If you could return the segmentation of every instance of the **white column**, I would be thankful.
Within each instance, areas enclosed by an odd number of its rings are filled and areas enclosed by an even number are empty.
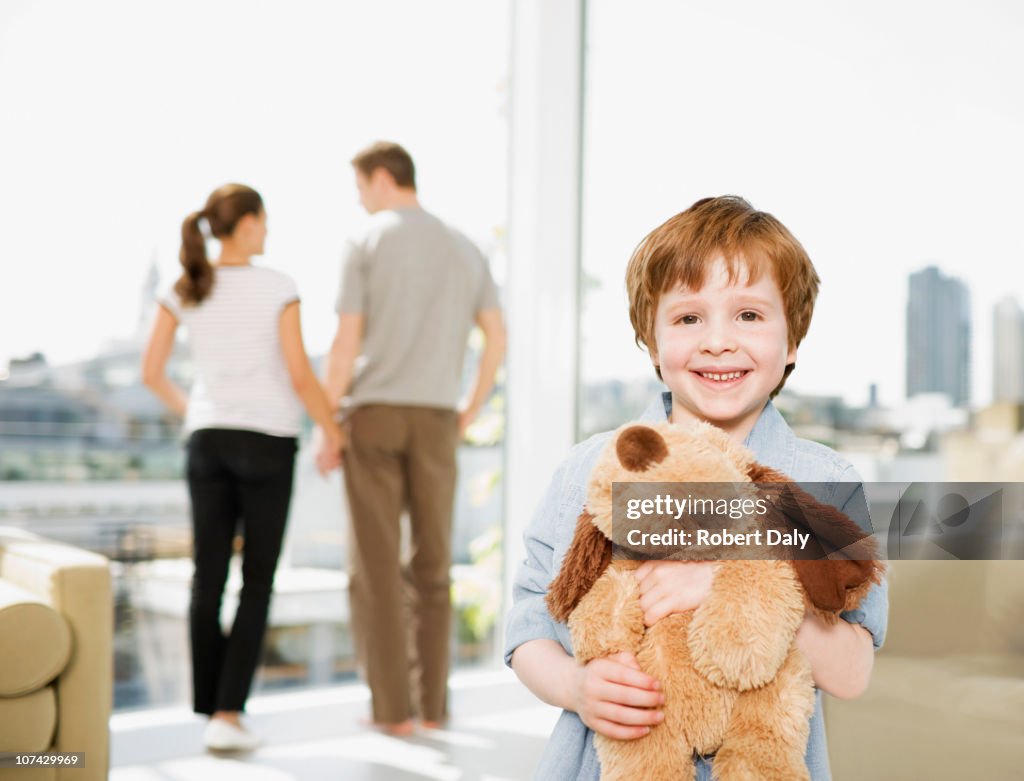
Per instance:
[[[585,0],[514,0],[511,26],[510,103],[510,136],[507,295],[509,329],[505,493],[505,605],[510,605],[512,577],[523,556],[522,533],[555,469],[574,443],[577,417],[580,184],[583,31]]]

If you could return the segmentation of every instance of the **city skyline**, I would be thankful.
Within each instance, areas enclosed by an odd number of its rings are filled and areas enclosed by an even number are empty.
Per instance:
[[[904,401],[919,393],[945,393],[954,406],[972,405],[979,407],[991,402],[1024,400],[1024,310],[1014,296],[1006,296],[998,301],[990,312],[994,337],[992,342],[993,390],[991,399],[971,399],[969,378],[975,335],[968,325],[973,308],[970,304],[971,288],[961,279],[947,275],[937,266],[929,265],[910,273],[906,279],[907,297],[903,337],[908,346],[905,370],[907,375]],[[170,282],[162,279],[155,258],[142,276],[134,319],[126,310],[126,318],[136,322],[130,335],[107,338],[96,352],[72,361],[58,362],[50,360],[45,351],[40,350],[10,359],[7,364],[0,364],[0,382],[17,379],[6,368],[16,366],[29,378],[45,363],[47,371],[90,362],[107,354],[141,347],[147,335],[148,323]],[[853,406],[878,404],[878,388],[869,382],[864,401],[846,398],[842,393],[819,393],[810,395],[843,397]],[[922,345],[920,350],[909,349],[914,344]],[[180,347],[185,343],[179,334]]]
[[[1024,311],[1014,296],[1003,296],[988,313],[978,313],[970,305],[970,287],[961,279],[945,275],[939,267],[929,265],[908,275],[904,337],[907,347],[905,402],[920,392],[944,392],[955,406],[984,406],[990,402],[1024,400]],[[155,254],[138,287],[137,309],[133,318],[126,308],[126,321],[134,321],[134,328],[129,332],[108,336],[96,351],[68,361],[53,361],[43,348],[10,358],[0,365],[0,382],[11,378],[8,367],[20,365],[30,372],[42,357],[51,368],[82,363],[98,358],[111,349],[132,342],[140,342],[147,336],[149,323],[159,298],[173,281],[162,278]],[[980,318],[990,314],[993,335],[992,344],[993,390],[991,399],[972,399],[970,389],[976,335],[970,324],[972,316]],[[812,394],[819,396],[839,396],[855,406],[868,402],[871,395],[877,400],[877,390],[870,381],[865,387],[865,400],[853,399],[838,391]],[[920,349],[911,349],[913,344],[920,344]]]

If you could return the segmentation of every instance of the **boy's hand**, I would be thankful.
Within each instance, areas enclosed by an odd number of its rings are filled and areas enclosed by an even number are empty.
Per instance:
[[[694,609],[704,602],[709,595],[713,578],[714,568],[712,562],[670,561],[645,561],[635,572],[640,592],[640,602],[646,626],[651,626],[665,616]]]
[[[574,708],[584,724],[597,733],[613,739],[631,740],[648,734],[651,726],[660,723],[664,717],[658,707],[664,703],[664,695],[660,690],[660,684],[652,677],[642,672],[632,653],[622,652],[606,657],[593,659],[585,665],[578,667],[573,689]]]

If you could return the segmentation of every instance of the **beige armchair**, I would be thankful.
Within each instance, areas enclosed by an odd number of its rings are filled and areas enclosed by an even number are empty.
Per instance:
[[[826,696],[825,713],[834,781],[902,781],[927,778],[931,781],[976,778],[997,781],[1024,778],[1024,561],[897,561],[891,563],[889,629],[884,648],[877,654],[870,688],[861,698],[843,701]]]
[[[47,540],[20,530],[0,528],[0,752],[84,752],[85,768],[40,767],[21,769],[0,769],[0,781],[22,779],[29,781],[99,781],[107,778],[109,767],[109,721],[112,704],[113,603],[108,561],[101,556]]]

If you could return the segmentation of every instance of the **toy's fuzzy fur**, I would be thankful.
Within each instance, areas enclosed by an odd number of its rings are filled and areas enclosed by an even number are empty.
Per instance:
[[[839,611],[853,609],[884,572],[871,541],[839,510],[817,502],[781,474],[756,463],[751,453],[714,426],[700,423],[684,426],[634,425],[621,429],[601,454],[590,481],[586,508],[579,520],[574,539],[546,601],[555,619],[568,622],[578,663],[623,651],[634,653],[642,669],[660,681],[665,695],[664,720],[643,738],[625,742],[596,736],[603,781],[676,781],[694,778],[693,756],[715,754],[715,774],[718,781],[797,780],[810,778],[803,759],[815,697],[809,663],[795,646],[795,633],[808,609],[835,621]],[[766,526],[783,529],[799,528],[807,507],[837,530],[835,540],[856,540],[853,554],[823,561],[792,561],[769,558],[763,549],[754,560],[716,560],[711,594],[697,610],[666,617],[645,628],[634,571],[640,561],[611,559],[612,482],[748,483],[790,484],[772,496]],[[721,559],[720,551],[707,550],[707,559]]]

